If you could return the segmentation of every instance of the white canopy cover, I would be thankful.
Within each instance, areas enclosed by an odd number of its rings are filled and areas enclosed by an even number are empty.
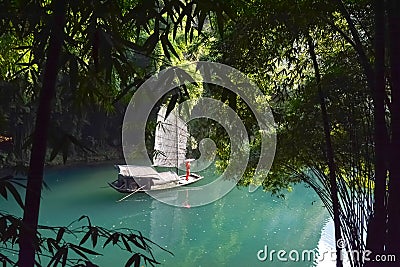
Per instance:
[[[155,184],[162,182],[170,182],[175,181],[179,179],[179,176],[175,173],[171,171],[163,172],[158,172],[151,167],[147,166],[125,165],[117,165],[119,172],[119,174],[125,177],[142,178],[146,178],[153,179]]]

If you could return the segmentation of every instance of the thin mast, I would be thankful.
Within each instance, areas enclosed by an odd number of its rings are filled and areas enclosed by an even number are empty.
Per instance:
[[[179,163],[179,146],[178,129],[178,119],[176,109],[175,111],[175,123],[176,139],[176,172],[179,176],[179,167],[178,169]]]

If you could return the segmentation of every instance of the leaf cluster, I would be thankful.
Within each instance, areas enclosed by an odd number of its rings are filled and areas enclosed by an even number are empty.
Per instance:
[[[36,251],[36,266],[97,266],[93,261],[93,256],[102,256],[102,254],[94,249],[99,248],[105,249],[110,246],[116,247],[123,251],[127,252],[127,260],[124,266],[138,266],[141,262],[154,266],[160,263],[155,259],[152,248],[156,247],[168,253],[172,254],[149,239],[143,236],[141,232],[126,228],[110,230],[104,227],[93,225],[88,216],[82,216],[78,219],[67,226],[51,226],[39,225],[33,244]],[[21,230],[24,226],[22,219],[2,212],[0,212],[0,261],[5,266],[13,266],[18,263],[12,255],[17,251]],[[24,186],[19,180],[9,176],[0,179],[0,193],[3,198],[7,200],[7,191],[11,192],[16,202],[23,207],[20,195],[14,185]],[[92,247],[88,249],[88,243]],[[71,240],[77,240],[79,243],[73,241]]]

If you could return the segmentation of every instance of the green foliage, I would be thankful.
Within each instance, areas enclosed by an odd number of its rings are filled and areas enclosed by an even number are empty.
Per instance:
[[[374,157],[373,126],[374,115],[371,76],[369,71],[373,48],[371,40],[374,24],[370,1],[309,1],[253,1],[240,7],[235,21],[229,21],[224,37],[215,42],[213,55],[220,61],[237,68],[248,74],[269,97],[277,127],[277,148],[273,166],[263,183],[264,189],[279,194],[281,188],[290,188],[291,183],[305,181],[318,193],[328,210],[333,214],[332,194],[338,194],[342,235],[349,241],[349,246],[356,250],[364,248],[365,221],[370,218],[374,175]],[[333,192],[329,176],[326,137],[322,121],[320,87],[327,110],[337,175],[336,180],[338,192]],[[315,70],[311,63],[306,36],[311,36],[317,58],[317,63],[320,70],[321,81],[316,79]],[[253,142],[250,163],[250,175],[245,176],[242,184],[246,185],[253,182],[251,171],[260,145],[256,137]],[[352,259],[353,266],[362,266],[362,261]],[[354,212],[356,202],[360,204],[361,211]]]
[[[51,226],[39,225],[34,242],[34,246],[36,250],[36,266],[97,266],[93,260],[93,256],[104,256],[97,249],[104,249],[110,246],[117,247],[121,250],[126,252],[127,256],[127,260],[125,266],[138,266],[141,262],[153,266],[160,263],[154,258],[153,249],[155,247],[168,253],[173,254],[166,250],[142,235],[141,232],[126,228],[120,229],[109,230],[101,226],[93,225],[88,216],[83,216],[67,226]],[[17,264],[14,255],[18,250],[18,243],[23,225],[22,219],[0,211],[0,262],[5,266],[13,266]],[[8,196],[7,192],[11,193],[17,203],[23,208],[23,204],[20,195],[15,186],[25,187],[19,180],[10,176],[0,178],[0,195],[7,200]],[[91,248],[88,248],[90,243]]]
[[[185,40],[193,40],[194,32],[202,31],[202,26],[196,29],[193,25],[197,23],[203,25],[209,12],[213,11],[217,13],[216,19],[221,30],[223,21],[221,17],[229,10],[222,1],[213,1],[211,8],[198,9],[204,2],[168,1],[92,1],[84,4],[76,1],[65,1],[65,27],[63,24],[63,40],[61,52],[51,51],[50,36],[54,36],[54,25],[60,25],[57,20],[62,14],[55,14],[60,5],[54,1],[13,1],[0,1],[0,7],[4,12],[0,18],[0,37],[5,37],[0,45],[5,51],[1,60],[0,71],[0,117],[3,124],[0,133],[10,134],[14,143],[14,155],[21,164],[26,164],[31,143],[40,143],[38,139],[32,140],[33,121],[39,121],[44,118],[35,116],[39,93],[43,86],[44,70],[51,72],[47,63],[58,61],[53,59],[60,58],[59,66],[50,66],[57,69],[56,86],[50,84],[49,92],[55,92],[55,96],[41,94],[40,101],[54,99],[51,110],[51,128],[38,130],[50,132],[49,143],[51,149],[49,155],[50,161],[61,153],[64,161],[74,152],[72,144],[86,152],[94,150],[84,142],[89,141],[92,145],[109,141],[114,144],[118,134],[124,106],[129,98],[146,78],[163,65],[170,65],[173,56],[180,58],[170,38],[175,39],[178,29],[184,29]],[[59,228],[56,239],[42,238],[38,232],[35,250],[41,255],[51,255],[49,266],[63,265],[94,266],[88,260],[87,254],[96,255],[98,253],[82,246],[90,236],[94,247],[99,237],[106,238],[104,247],[112,240],[115,245],[123,244],[124,248],[132,254],[125,266],[139,266],[140,259],[151,265],[157,263],[149,250],[149,240],[135,233],[126,234],[108,231],[102,228],[91,226],[90,221],[80,245],[73,245],[62,238],[68,232],[66,228]],[[7,234],[1,236],[3,242],[13,253],[20,232],[25,230],[19,219],[5,215],[3,225]],[[7,190],[15,194],[5,179],[1,192],[2,196],[7,197]],[[170,97],[169,111],[178,101],[180,92],[176,93]],[[71,262],[68,255],[72,252],[77,254],[82,262]],[[39,205],[32,205],[24,211],[38,214]],[[105,122],[105,118],[115,113],[118,120]],[[138,247],[151,256],[147,256],[142,252],[134,252],[131,247]],[[35,167],[44,169],[42,159],[38,159]],[[28,192],[39,197],[41,193],[27,188]],[[41,110],[46,110],[50,103],[48,100],[46,104],[40,104]],[[12,259],[4,257],[2,253],[0,258],[9,263]],[[186,87],[182,86],[182,94],[188,95]],[[32,176],[28,176],[28,184],[33,181]],[[31,223],[34,227],[38,223],[33,219]],[[99,107],[104,110],[100,113],[96,111]],[[44,149],[43,143],[37,151]],[[91,118],[100,123],[95,125]],[[113,133],[107,134],[111,127]],[[48,230],[55,230],[55,228],[44,228]],[[47,54],[55,58],[47,58]]]
[[[20,187],[25,187],[25,185],[19,181],[21,180],[17,179],[12,176],[8,175],[10,176],[1,177],[0,180],[0,194],[3,198],[7,200],[8,198],[8,193],[6,192],[10,192],[15,200],[22,209],[24,207],[21,196],[20,195],[18,191],[16,190],[15,185],[22,186]]]
[[[326,1],[313,2],[307,1],[282,1],[278,3],[267,1],[255,1],[239,7],[236,19],[228,22],[224,37],[214,43],[214,54],[218,60],[235,67],[250,75],[269,98],[278,128],[278,145],[273,167],[269,175],[264,181],[264,188],[275,193],[282,187],[288,187],[290,183],[302,180],[300,176],[296,178],[293,170],[303,170],[313,166],[326,166],[326,155],[318,97],[312,68],[304,33],[311,32],[318,45],[317,52],[323,77],[322,87],[327,98],[328,111],[331,121],[335,153],[338,158],[338,168],[345,169],[350,173],[358,161],[357,166],[372,164],[372,154],[367,145],[371,140],[371,110],[367,103],[372,101],[363,71],[359,66],[357,55],[348,40],[344,39],[341,33],[336,31],[339,26],[347,35],[348,29],[336,4]],[[236,107],[241,112],[250,135],[256,136],[257,128],[248,127],[256,121],[239,100]],[[260,144],[255,137],[253,142],[249,169],[242,183],[247,186],[252,180],[251,170],[256,166],[252,159],[256,159]],[[361,3],[353,3],[352,5],[358,17],[366,26],[371,25],[370,7],[361,8]],[[355,151],[363,151],[357,160],[349,160],[350,155],[358,154]]]
[[[209,18],[217,22],[221,30],[227,18],[226,14],[233,16],[232,5],[225,1],[165,1],[154,0],[150,1],[93,1],[84,5],[75,1],[68,1],[65,31],[65,38],[61,55],[60,71],[58,77],[56,98],[52,118],[58,125],[52,123],[53,140],[66,141],[64,131],[80,142],[69,142],[79,149],[87,151],[84,145],[88,142],[85,133],[92,123],[90,118],[113,114],[118,118],[118,123],[109,122],[98,132],[108,132],[107,128],[118,129],[125,105],[137,88],[153,73],[161,67],[181,60],[187,48],[184,42],[191,41],[200,36],[201,32],[209,31]],[[52,25],[51,16],[55,5],[50,1],[10,1],[1,3],[2,10],[7,10],[7,14],[0,19],[0,28],[2,55],[0,59],[1,74],[0,79],[0,97],[5,102],[0,103],[0,115],[12,113],[6,105],[12,102],[18,115],[3,118],[6,126],[0,127],[0,132],[10,132],[16,143],[14,154],[19,161],[27,162],[27,149],[30,143],[28,138],[32,131],[37,97],[41,87],[49,33]],[[56,152],[60,152],[65,160],[67,155],[75,153],[75,149],[70,145],[53,142],[50,145],[53,152],[48,155],[50,160],[54,158]],[[117,131],[109,136],[89,136],[101,144],[119,139]],[[19,120],[22,126],[18,133],[12,126],[15,120]],[[8,98],[17,92],[24,102]],[[25,105],[30,108],[26,115],[21,118],[21,112]],[[188,95],[186,87],[182,86],[182,95]],[[171,103],[176,102],[178,97],[174,96]],[[179,39],[176,44],[175,38]]]

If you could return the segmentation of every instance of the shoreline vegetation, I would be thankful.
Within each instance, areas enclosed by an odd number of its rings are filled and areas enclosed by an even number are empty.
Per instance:
[[[125,160],[121,149],[114,147],[106,147],[96,151],[83,154],[70,155],[64,163],[63,157],[59,155],[52,160],[46,160],[45,165],[45,170],[54,169],[64,169],[82,166],[96,166],[105,164],[109,163],[113,165],[118,164],[124,164]],[[8,175],[24,175],[26,174],[29,162],[18,162],[12,159],[9,159],[5,162],[0,164],[0,178]]]

